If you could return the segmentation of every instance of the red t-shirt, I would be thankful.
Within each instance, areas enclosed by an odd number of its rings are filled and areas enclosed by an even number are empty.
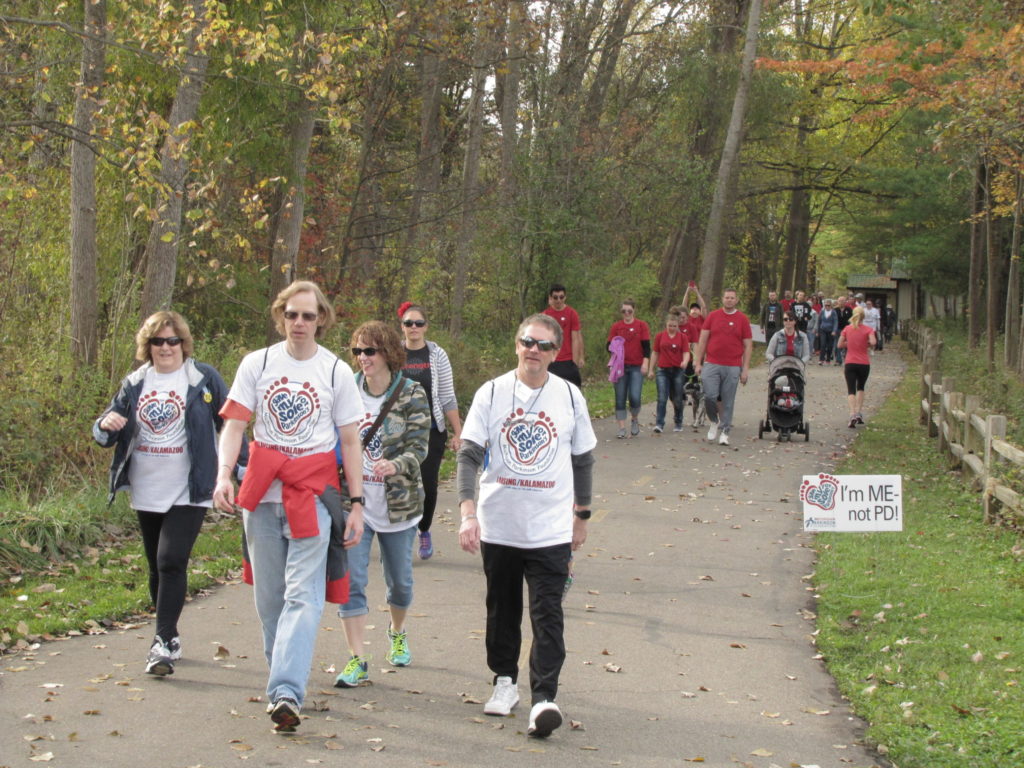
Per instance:
[[[870,357],[868,352],[869,342],[869,335],[874,332],[871,328],[862,323],[856,327],[849,325],[842,329],[841,336],[846,338],[846,363],[870,365]]]
[[[681,329],[685,327],[687,332],[691,339],[692,343],[698,343],[699,341],[700,333],[706,321],[705,317],[701,315],[697,316],[698,317],[688,316],[687,326],[681,326]]]
[[[560,311],[554,309],[549,306],[542,313],[557,320],[562,330],[563,336],[563,342],[555,361],[567,361],[573,359],[572,340],[572,332],[581,330],[579,318],[575,310],[567,305]]]
[[[607,340],[609,341],[616,336],[621,336],[625,339],[624,360],[624,365],[642,365],[644,357],[643,348],[641,342],[650,340],[649,326],[644,321],[636,320],[628,324],[620,320],[615,322],[610,328]]]
[[[788,312],[790,309],[795,299],[782,299],[780,302],[782,306],[784,312]]]
[[[723,309],[717,309],[710,313],[704,322],[703,330],[710,331],[705,356],[707,363],[726,366],[741,366],[744,349],[744,340],[753,338],[749,320],[745,314],[738,310],[728,315]]]
[[[689,351],[689,336],[681,330],[671,338],[666,331],[658,332],[655,338],[653,348],[658,354],[657,368],[676,368],[681,367],[683,354]]]

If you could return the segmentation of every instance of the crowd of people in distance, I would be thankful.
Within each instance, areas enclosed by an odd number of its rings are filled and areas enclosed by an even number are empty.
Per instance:
[[[453,366],[444,349],[426,338],[430,327],[425,307],[407,301],[397,309],[397,322],[365,321],[351,333],[348,350],[331,351],[322,342],[336,320],[334,309],[315,282],[296,281],[278,293],[269,310],[282,341],[245,355],[229,388],[215,368],[194,359],[194,340],[186,319],[174,311],[160,311],[145,319],[135,336],[137,368],[127,375],[92,429],[96,443],[113,449],[109,478],[110,500],[125,490],[138,519],[157,621],[145,663],[146,674],[171,676],[183,653],[178,624],[186,599],[189,558],[210,507],[242,515],[244,580],[252,584],[268,670],[267,711],[277,732],[294,732],[299,725],[324,603],[337,603],[348,655],[334,685],[348,689],[368,682],[367,599],[372,542],[377,540],[389,616],[384,659],[397,668],[412,663],[408,618],[414,595],[413,554],[426,561],[434,555],[431,527],[437,503],[440,464],[447,448],[456,453],[460,548],[480,555],[486,582],[486,656],[493,688],[483,712],[507,717],[518,704],[524,582],[529,587],[533,636],[529,664],[529,736],[546,737],[563,723],[556,699],[565,652],[562,602],[573,580],[573,553],[587,541],[596,439],[581,385],[586,353],[579,314],[568,304],[565,285],[550,285],[546,309],[523,320],[513,336],[516,366],[478,388],[463,421],[455,391]],[[710,310],[693,282],[653,336],[632,299],[623,300],[606,336],[618,439],[639,436],[643,378],[656,381],[655,434],[665,431],[670,406],[674,432],[684,429],[687,393],[695,398],[694,427],[708,425],[706,440],[729,446],[737,389],[749,379],[753,342],[752,325],[731,288],[722,292],[719,309]],[[768,362],[781,356],[844,366],[851,428],[864,423],[862,411],[871,350],[881,351],[896,322],[890,307],[880,310],[861,295],[831,298],[771,293],[760,314]]]

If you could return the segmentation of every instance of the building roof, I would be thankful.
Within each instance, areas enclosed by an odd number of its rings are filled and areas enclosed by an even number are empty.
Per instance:
[[[890,290],[895,291],[898,287],[897,279],[909,279],[904,273],[889,275],[867,274],[850,274],[847,278],[847,289]]]

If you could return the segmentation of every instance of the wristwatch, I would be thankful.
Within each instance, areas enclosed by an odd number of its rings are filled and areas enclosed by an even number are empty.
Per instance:
[[[351,496],[350,499],[350,503],[353,504],[358,503],[365,506],[365,500],[364,496]]]
[[[573,511],[576,517],[582,520],[590,520],[592,513],[591,509],[587,509],[580,509]]]

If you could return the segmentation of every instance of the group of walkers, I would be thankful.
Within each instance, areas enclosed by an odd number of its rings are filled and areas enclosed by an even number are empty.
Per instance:
[[[267,711],[277,731],[292,732],[298,727],[324,602],[338,603],[349,656],[334,684],[343,688],[357,686],[370,676],[365,641],[371,540],[378,541],[390,617],[385,658],[393,667],[412,662],[406,621],[413,598],[413,549],[425,560],[433,555],[430,526],[437,497],[438,470],[446,445],[457,451],[462,549],[481,553],[486,580],[487,658],[494,690],[483,711],[507,716],[518,703],[523,581],[528,584],[534,637],[529,666],[531,701],[528,735],[545,738],[563,721],[555,700],[564,654],[562,600],[572,553],[586,541],[595,439],[587,407],[578,385],[548,373],[563,348],[562,312],[528,317],[515,333],[516,368],[479,387],[462,428],[448,355],[425,337],[429,326],[424,308],[407,302],[398,309],[401,335],[392,323],[366,321],[351,334],[350,351],[357,373],[320,342],[335,322],[335,311],[316,284],[297,280],[278,294],[269,311],[284,341],[246,355],[229,390],[215,368],[195,361],[189,325],[180,314],[163,310],[146,319],[135,337],[139,368],[128,375],[92,430],[98,444],[114,448],[109,496],[126,489],[138,517],[149,569],[150,596],[156,608],[156,632],[145,663],[147,674],[170,676],[183,653],[178,624],[186,596],[189,556],[210,506],[243,515],[243,579],[252,584],[268,668]],[[569,347],[583,352],[576,319],[577,336],[566,335]]]
[[[183,653],[178,623],[186,597],[189,555],[211,506],[243,516],[243,579],[252,584],[268,668],[267,709],[277,731],[292,732],[298,727],[324,603],[336,603],[346,639],[347,659],[334,684],[347,689],[368,681],[370,657],[366,650],[367,591],[372,542],[377,539],[390,621],[384,658],[396,668],[412,663],[406,618],[413,601],[413,552],[426,561],[435,553],[430,531],[437,500],[439,467],[446,448],[456,451],[461,549],[481,555],[486,582],[486,653],[494,687],[483,712],[504,717],[517,705],[524,581],[529,589],[533,644],[529,662],[531,708],[527,734],[546,737],[563,722],[555,699],[565,654],[562,600],[571,580],[572,555],[586,542],[596,439],[581,389],[584,346],[579,315],[567,305],[564,285],[551,285],[546,310],[525,319],[515,333],[516,367],[477,389],[463,425],[446,351],[425,337],[430,326],[425,308],[407,301],[398,308],[398,322],[364,321],[350,337],[351,367],[321,343],[336,321],[334,310],[315,283],[296,280],[276,297],[269,310],[283,341],[245,356],[229,389],[215,367],[193,360],[194,342],[187,322],[178,312],[160,311],[145,319],[135,338],[139,368],[130,373],[92,430],[98,444],[115,448],[110,471],[110,498],[126,489],[140,524],[157,629],[145,663],[147,674],[170,676]],[[684,387],[698,380],[710,426],[706,439],[728,446],[737,388],[748,381],[753,331],[733,289],[722,292],[721,308],[710,312],[693,282],[653,339],[632,300],[623,301],[607,336],[618,439],[638,435],[643,377],[657,380],[656,433],[663,432],[671,400],[675,432],[683,429]],[[851,428],[860,424],[871,349],[879,342],[868,307],[826,300],[818,311],[800,293],[787,305],[772,294],[761,318],[770,334],[766,356],[792,355],[806,362],[815,348],[807,329],[816,322],[820,363],[845,360]]]

